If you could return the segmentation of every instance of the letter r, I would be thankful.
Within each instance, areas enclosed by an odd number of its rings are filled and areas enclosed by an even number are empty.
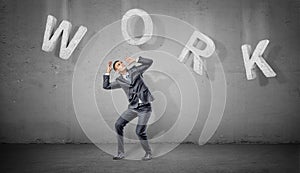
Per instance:
[[[194,32],[181,52],[181,53],[178,59],[181,62],[185,61],[189,56],[192,51],[193,55],[193,61],[194,65],[193,68],[195,72],[201,75],[203,74],[203,67],[204,61],[200,58],[203,57],[208,58],[213,54],[215,50],[215,46],[214,43],[209,37],[198,31],[194,31]],[[195,43],[197,44],[199,41],[203,41],[206,45],[207,46],[203,49],[198,49],[196,46],[195,48]]]

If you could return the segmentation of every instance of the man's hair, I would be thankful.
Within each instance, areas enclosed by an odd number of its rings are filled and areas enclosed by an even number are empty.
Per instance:
[[[115,62],[114,60],[113,67],[114,71],[116,71],[115,64],[121,60],[116,60]]]

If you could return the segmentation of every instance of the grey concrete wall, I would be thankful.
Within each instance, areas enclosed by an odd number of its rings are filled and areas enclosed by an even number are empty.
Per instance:
[[[193,0],[181,1],[173,0],[155,1],[151,0],[105,1],[87,0],[83,1],[37,0],[15,1],[2,0],[0,6],[0,47],[1,69],[0,102],[0,142],[15,143],[29,143],[34,142],[61,143],[69,142],[74,143],[90,142],[80,127],[75,114],[72,101],[72,77],[75,64],[83,47],[94,34],[105,26],[121,18],[126,11],[133,8],[141,8],[151,14],[155,13],[173,16],[188,22],[212,38],[215,42],[217,51],[224,67],[227,83],[227,98],[225,112],[219,127],[209,143],[276,143],[299,142],[300,104],[300,84],[299,80],[300,63],[299,59],[300,13],[300,2],[296,0],[255,1],[251,0],[212,0]],[[72,55],[70,59],[65,61],[58,58],[59,48],[49,54],[41,50],[43,35],[48,14],[53,14],[59,21],[66,19],[73,23],[73,30],[82,24],[88,28],[88,32]],[[259,41],[266,38],[270,39],[270,43],[265,53],[267,61],[277,74],[276,78],[266,79],[258,69],[258,78],[247,82],[240,46],[245,43],[255,46]],[[185,142],[197,142],[204,124],[205,117],[201,117],[197,121],[195,126]],[[209,103],[200,105],[200,114],[206,114],[209,110]],[[201,93],[201,99],[206,100],[207,94]],[[201,77],[195,76],[198,82],[202,82]],[[210,86],[203,86],[203,92]]]

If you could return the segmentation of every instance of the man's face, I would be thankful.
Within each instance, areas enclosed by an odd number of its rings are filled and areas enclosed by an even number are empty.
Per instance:
[[[123,71],[126,67],[122,61],[118,61],[115,65],[115,68],[117,72]]]

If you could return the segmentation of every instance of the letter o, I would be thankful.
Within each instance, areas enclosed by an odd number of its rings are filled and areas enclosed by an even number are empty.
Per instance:
[[[130,44],[133,45],[140,45],[145,43],[149,40],[151,39],[153,32],[153,23],[151,18],[149,14],[143,10],[139,9],[131,9],[124,14],[122,18],[121,28],[124,39]],[[136,40],[132,38],[131,37],[128,33],[127,31],[128,21],[130,18],[131,17],[135,15],[141,17],[144,23],[144,34],[141,39]]]

